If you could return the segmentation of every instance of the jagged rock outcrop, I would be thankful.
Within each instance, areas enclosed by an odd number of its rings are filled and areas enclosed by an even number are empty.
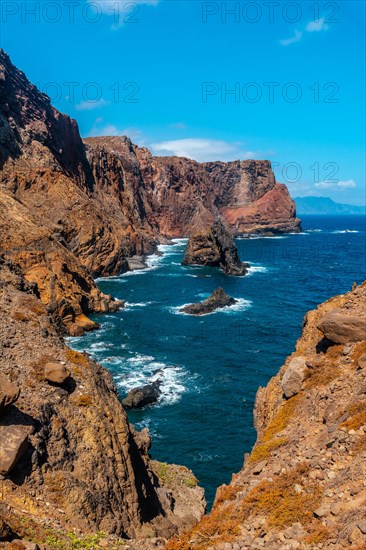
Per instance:
[[[167,550],[210,550],[248,548],[255,550],[263,548],[276,550],[298,548],[325,549],[364,548],[366,544],[365,524],[366,498],[365,466],[366,458],[366,336],[349,330],[351,318],[358,318],[358,328],[366,321],[366,282],[346,294],[334,297],[306,315],[301,336],[296,345],[296,350],[265,388],[260,388],[257,395],[254,414],[258,438],[251,454],[246,454],[243,469],[232,477],[230,485],[218,488],[212,512],[201,520],[194,528],[167,545]],[[334,314],[337,320],[343,319],[344,333],[337,322],[337,336],[343,335],[341,344],[324,338],[324,319],[332,319]],[[287,397],[283,391],[288,387]]]
[[[0,515],[15,534],[13,538],[37,538],[40,542],[52,537],[66,544],[69,532],[76,528],[85,535],[101,531],[121,537],[150,537],[154,535],[169,536],[182,527],[192,525],[196,521],[193,510],[198,516],[204,512],[203,490],[197,487],[197,480],[185,492],[184,501],[180,500],[179,483],[173,475],[169,491],[159,479],[159,468],[149,464],[147,433],[139,434],[130,426],[109,373],[89,358],[66,347],[50,315],[19,272],[12,264],[0,260],[1,307],[0,312],[0,368],[2,375],[21,391],[17,401],[9,400],[0,417],[0,474],[6,478],[1,481]],[[44,373],[51,364],[64,367],[69,376],[62,384],[49,384]],[[191,476],[188,470],[180,466],[182,475]],[[144,548],[143,544],[136,543],[136,548]]]
[[[180,312],[192,315],[205,315],[211,313],[217,309],[220,309],[226,307],[231,306],[237,303],[235,299],[226,294],[222,288],[218,288],[206,299],[204,301],[192,304],[187,305],[180,309]]]
[[[248,265],[240,261],[237,249],[232,235],[229,228],[221,218],[217,218],[210,226],[203,227],[200,225],[198,229],[194,229],[189,237],[182,265],[201,265],[205,266],[218,267],[228,275],[242,276],[246,273]]]
[[[122,403],[125,408],[141,408],[147,405],[152,404],[157,402],[161,393],[160,387],[162,383],[158,380],[144,386],[139,387],[131,389],[123,400]]]

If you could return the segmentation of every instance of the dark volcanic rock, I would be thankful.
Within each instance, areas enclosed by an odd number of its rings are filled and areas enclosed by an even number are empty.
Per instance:
[[[242,276],[246,274],[246,269],[249,265],[240,261],[239,255],[230,230],[228,226],[218,217],[211,226],[193,231],[189,239],[182,265],[199,265],[219,267],[228,275]]]
[[[227,295],[222,288],[219,288],[214,291],[210,297],[205,300],[201,302],[188,305],[179,310],[180,312],[185,313],[192,315],[204,315],[212,312],[220,308],[233,305],[238,301]]]
[[[122,402],[123,406],[127,408],[141,408],[149,404],[156,403],[161,393],[160,387],[161,383],[159,380],[141,387],[134,388],[130,390],[126,398]]]

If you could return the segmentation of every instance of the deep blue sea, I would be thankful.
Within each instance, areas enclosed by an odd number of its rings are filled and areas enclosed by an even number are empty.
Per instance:
[[[333,295],[350,290],[353,282],[361,283],[366,277],[366,233],[365,218],[361,216],[337,217],[309,216],[303,218],[303,233],[263,238],[237,239],[241,259],[251,264],[249,275],[238,278],[226,276],[216,268],[186,267],[180,266],[187,240],[175,240],[173,246],[160,246],[163,256],[150,256],[148,269],[97,281],[101,290],[127,302],[127,307],[118,313],[93,316],[102,328],[83,337],[70,339],[68,343],[78,350],[85,350],[111,371],[122,399],[129,389],[159,378],[163,381],[161,401],[157,404],[129,414],[130,421],[139,429],[148,426],[153,440],[151,455],[158,460],[185,465],[192,469],[205,489],[208,502],[212,503],[217,486],[231,480],[231,474],[241,469],[244,452],[249,452],[256,438],[252,417],[254,400],[258,387],[266,384],[283,363],[286,356],[294,350],[295,343],[301,332],[302,321],[305,313]],[[218,287],[223,287],[228,294],[240,301],[234,306],[203,317],[195,317],[179,314],[177,309],[185,304],[202,300]]]

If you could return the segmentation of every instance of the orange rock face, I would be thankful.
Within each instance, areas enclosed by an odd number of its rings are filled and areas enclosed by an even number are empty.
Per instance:
[[[209,224],[220,214],[225,218],[235,233],[296,231],[299,225],[294,206],[285,186],[277,184],[269,161],[247,161],[199,163],[189,159],[172,157],[153,157],[147,149],[136,147],[127,137],[103,137],[81,140],[76,122],[52,107],[48,97],[38,91],[12,63],[7,55],[0,49],[0,116],[2,136],[0,147],[0,191],[4,205],[0,217],[0,235],[2,252],[21,269],[27,280],[35,285],[43,303],[49,307],[71,334],[79,334],[96,326],[86,317],[90,312],[107,311],[116,307],[111,298],[101,294],[91,277],[118,274],[128,269],[127,257],[151,253],[166,238],[187,236],[196,225]]]

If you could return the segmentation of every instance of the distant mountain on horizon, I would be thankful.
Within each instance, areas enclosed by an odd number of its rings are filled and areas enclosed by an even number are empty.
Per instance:
[[[366,206],[358,206],[338,203],[327,197],[306,196],[308,197],[299,197],[295,198],[296,208],[298,216],[305,215],[355,215],[366,214]]]

